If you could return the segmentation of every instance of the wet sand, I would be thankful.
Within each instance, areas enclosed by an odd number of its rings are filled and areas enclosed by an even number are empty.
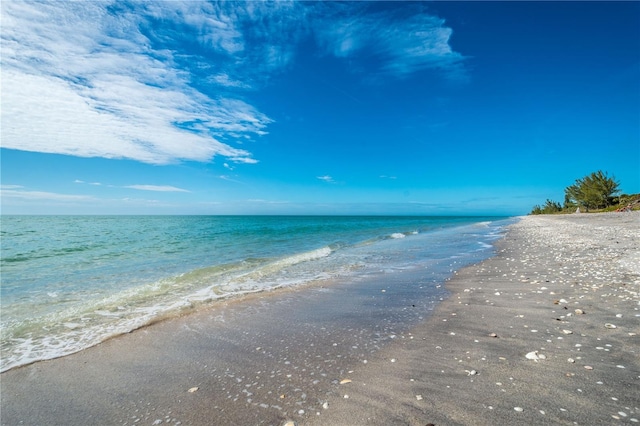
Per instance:
[[[134,425],[287,425],[359,425],[632,424],[640,421],[640,295],[640,214],[634,213],[526,217],[510,228],[506,238],[497,244],[497,257],[459,271],[446,285],[450,295],[424,270],[375,276],[357,283],[339,283],[259,294],[138,330],[71,356],[14,369],[0,375],[1,425]]]

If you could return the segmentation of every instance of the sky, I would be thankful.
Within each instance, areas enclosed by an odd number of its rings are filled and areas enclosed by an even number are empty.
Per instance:
[[[599,169],[618,179],[623,193],[640,193],[640,2],[284,2],[126,1],[26,2],[12,0],[0,2],[1,68],[0,194],[2,214],[274,214],[523,215],[547,199],[563,202],[565,187]]]

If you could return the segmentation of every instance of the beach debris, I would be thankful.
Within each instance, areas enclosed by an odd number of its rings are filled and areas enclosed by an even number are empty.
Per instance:
[[[188,390],[189,393],[193,393],[199,390],[199,387],[193,387],[189,389]]]
[[[521,407],[514,407],[514,410],[517,412],[522,412],[525,410]]]
[[[613,329],[617,328],[617,326],[613,324],[609,323],[607,323],[606,322],[605,327],[609,329]]]
[[[353,381],[350,379],[342,379],[340,382],[341,386],[343,384],[351,383]]]
[[[473,376],[478,374],[479,373],[475,370],[465,370],[465,373],[466,371],[468,376]]]
[[[416,395],[416,400],[420,401],[421,400],[423,399],[422,395]]]

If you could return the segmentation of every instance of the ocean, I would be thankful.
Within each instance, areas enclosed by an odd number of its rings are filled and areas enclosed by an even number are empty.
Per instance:
[[[459,268],[492,256],[492,242],[501,237],[503,230],[514,219],[490,217],[274,216],[0,216],[0,314],[1,342],[0,372],[33,362],[67,355],[165,318],[180,315],[230,297],[317,282],[329,284],[334,281],[356,281],[375,274],[394,274],[409,270],[428,269],[441,281],[433,283],[434,288]]]

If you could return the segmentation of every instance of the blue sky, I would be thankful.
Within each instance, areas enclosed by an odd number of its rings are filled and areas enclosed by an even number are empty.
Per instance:
[[[603,170],[615,175],[625,193],[640,193],[640,2],[227,2],[182,1],[2,2],[1,198],[3,214],[483,214],[523,215],[548,198],[562,202],[564,188],[592,171]]]

